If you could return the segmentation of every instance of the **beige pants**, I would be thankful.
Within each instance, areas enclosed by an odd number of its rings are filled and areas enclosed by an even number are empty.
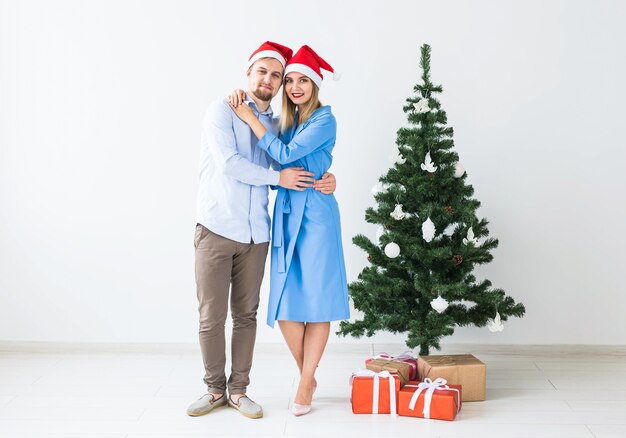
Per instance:
[[[232,367],[228,383],[229,394],[245,394],[248,386],[256,333],[256,316],[259,303],[260,287],[262,282],[269,243],[244,244],[217,235],[198,223],[196,227],[194,242],[195,248],[195,266],[197,290],[199,305],[199,337],[205,370],[204,381],[210,393],[224,393],[226,386],[225,364],[226,360],[224,327],[228,311],[230,289],[230,308],[233,324],[231,348]]]

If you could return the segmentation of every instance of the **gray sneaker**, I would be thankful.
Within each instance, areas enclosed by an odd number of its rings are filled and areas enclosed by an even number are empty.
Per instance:
[[[206,414],[210,412],[214,409],[223,406],[227,405],[227,396],[225,392],[220,398],[216,400],[213,394],[207,393],[190,405],[187,409],[187,414],[190,416],[201,416]]]
[[[250,399],[245,395],[238,399],[238,403],[233,402],[229,396],[228,401],[228,405],[236,409],[243,415],[249,418],[253,418],[254,419],[263,417],[263,411],[260,405]]]

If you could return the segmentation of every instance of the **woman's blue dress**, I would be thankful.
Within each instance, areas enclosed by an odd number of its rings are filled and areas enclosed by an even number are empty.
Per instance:
[[[342,246],[339,209],[334,195],[326,195],[311,188],[303,191],[289,190],[279,187],[273,214],[270,289],[267,322],[272,328],[276,320],[285,320],[307,322],[324,322],[349,318],[348,293],[344,258]],[[300,166],[314,174],[315,179],[319,179],[330,168],[336,136],[336,121],[329,106],[323,106],[315,111],[307,121],[298,127],[296,121],[292,129],[278,137],[267,131],[257,144],[284,168]]]

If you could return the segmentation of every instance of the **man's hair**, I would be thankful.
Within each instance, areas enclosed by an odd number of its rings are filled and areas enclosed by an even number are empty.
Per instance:
[[[297,106],[290,100],[283,83],[282,103],[282,107],[280,121],[280,131],[284,133],[293,127],[294,122],[296,115]],[[314,111],[323,105],[319,99],[319,89],[317,85],[311,81],[313,86],[311,98],[302,106],[302,110],[298,112],[298,125],[305,123],[310,117]]]

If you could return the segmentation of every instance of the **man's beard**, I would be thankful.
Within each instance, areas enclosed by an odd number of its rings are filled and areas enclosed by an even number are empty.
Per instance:
[[[260,86],[253,90],[252,91],[252,92],[256,98],[257,98],[262,101],[266,102],[271,101],[272,97],[272,92],[269,90],[262,88]]]

